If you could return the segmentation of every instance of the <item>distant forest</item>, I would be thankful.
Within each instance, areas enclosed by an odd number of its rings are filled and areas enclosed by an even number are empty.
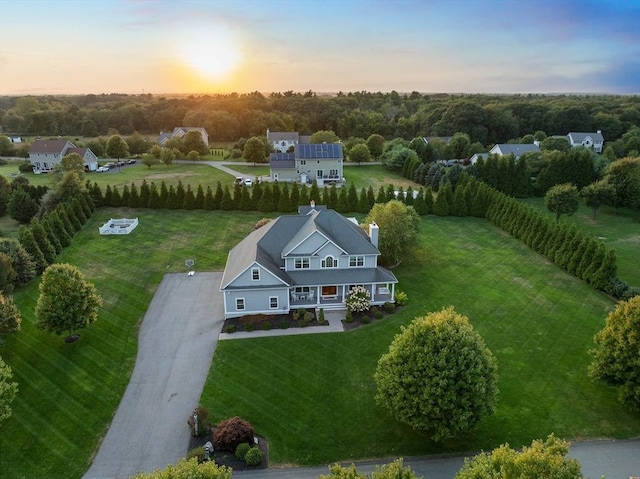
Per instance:
[[[136,132],[147,135],[158,134],[178,126],[203,126],[208,130],[210,142],[235,142],[242,138],[264,135],[266,131],[294,131],[308,135],[321,130],[332,130],[342,139],[356,137],[367,138],[372,134],[380,134],[388,140],[395,138],[411,139],[422,136],[450,136],[457,132],[468,133],[471,142],[488,146],[509,141],[540,131],[550,135],[566,135],[569,131],[590,132],[601,130],[606,142],[613,142],[631,129],[640,127],[640,97],[613,95],[467,95],[363,92],[341,93],[331,96],[322,96],[313,92],[299,93],[290,92],[265,94],[258,93],[173,97],[154,95],[103,94],[99,95],[0,97],[0,120],[3,132],[8,135],[76,136],[93,137],[115,134],[130,135]]]

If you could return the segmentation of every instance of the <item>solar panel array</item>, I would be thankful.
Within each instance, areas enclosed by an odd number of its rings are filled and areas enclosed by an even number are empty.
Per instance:
[[[270,161],[281,161],[294,160],[296,156],[292,153],[271,153],[269,157]]]
[[[329,158],[339,158],[343,157],[341,144],[335,143],[325,143],[321,144],[300,144],[296,145],[298,155],[296,157],[304,159]]]

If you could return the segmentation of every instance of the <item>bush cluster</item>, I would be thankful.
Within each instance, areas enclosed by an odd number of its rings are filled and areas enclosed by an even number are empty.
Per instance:
[[[222,421],[216,426],[213,438],[214,446],[216,450],[233,452],[234,454],[239,444],[244,443],[252,443],[254,439],[254,430],[250,423],[237,416]]]

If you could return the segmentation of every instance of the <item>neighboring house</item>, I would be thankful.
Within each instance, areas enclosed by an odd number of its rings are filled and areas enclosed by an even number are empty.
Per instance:
[[[204,144],[208,146],[209,144],[208,138],[208,134],[205,128],[201,127],[177,127],[171,132],[161,132],[158,139],[159,144],[164,147],[167,140],[171,138],[182,138],[190,131],[197,131],[201,134]]]
[[[300,143],[300,136],[298,132],[271,132],[268,128],[266,132],[267,139],[276,153],[291,153],[296,145]]]
[[[435,136],[432,136],[428,137],[422,137],[422,138],[426,145],[434,141],[439,141],[447,145],[449,144],[452,138],[451,136],[440,136],[442,137]]]
[[[496,154],[501,156],[513,154],[517,160],[522,154],[532,152],[539,152],[540,150],[538,145],[534,144],[496,144],[489,152],[489,154]]]
[[[379,253],[377,246],[379,231],[376,223],[369,225],[369,235],[358,225],[356,219],[347,219],[338,213],[323,206],[316,207],[313,201],[309,207],[300,207],[299,214],[281,216],[252,232],[229,252],[220,288],[223,294],[225,318],[234,317],[250,314],[282,314],[298,308],[344,309],[346,296],[353,286],[364,286],[370,293],[372,306],[394,301],[394,291],[397,280],[393,273],[377,264]]]
[[[51,171],[55,165],[59,164],[62,158],[73,153],[77,153],[83,160],[85,167],[88,171],[95,171],[98,166],[98,157],[88,148],[77,148],[74,144],[67,140],[52,140],[36,139],[29,149],[29,159],[35,173],[46,172]]]
[[[310,183],[316,180],[318,185],[322,186],[327,182],[342,182],[344,161],[342,145],[338,143],[323,143],[321,144],[296,144],[293,153],[274,153],[269,156],[271,181],[280,181]]]
[[[476,153],[469,159],[470,164],[475,165],[479,159],[486,161],[489,155],[489,153]]]
[[[597,133],[569,132],[567,135],[567,139],[572,147],[579,147],[581,146],[589,148],[593,148],[594,151],[598,153],[602,153],[604,140],[601,130],[597,130]]]

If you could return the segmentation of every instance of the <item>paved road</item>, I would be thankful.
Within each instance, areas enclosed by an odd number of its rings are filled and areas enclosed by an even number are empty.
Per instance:
[[[584,477],[592,479],[599,479],[604,476],[608,479],[628,479],[632,477],[640,477],[640,438],[638,439],[614,441],[600,441],[577,443],[570,447],[569,456],[578,459],[581,464]],[[462,466],[464,462],[464,456],[441,456],[429,458],[408,458],[404,460],[404,464],[409,466],[420,477],[427,479],[452,479]],[[232,473],[234,478],[264,479],[316,479],[321,474],[328,474],[327,466],[308,468],[294,468],[259,470]],[[380,462],[374,461],[355,462],[357,467],[361,472],[371,473]],[[381,463],[391,462],[390,459]]]
[[[85,475],[85,479],[127,478],[140,471],[151,471],[163,468],[186,455],[190,432],[186,421],[189,414],[198,404],[222,326],[223,311],[222,298],[218,291],[222,273],[196,273],[193,277],[185,274],[166,274],[146,312],[140,331],[136,363],[128,386],[108,432],[91,466]]]

